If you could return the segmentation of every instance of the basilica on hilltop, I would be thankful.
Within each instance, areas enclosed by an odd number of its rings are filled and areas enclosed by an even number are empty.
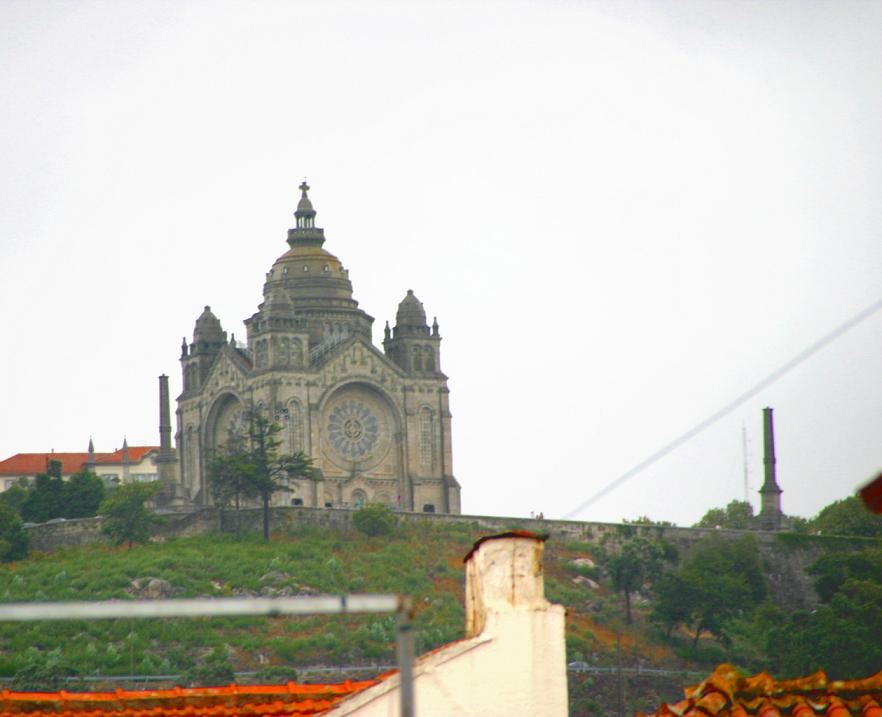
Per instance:
[[[198,505],[212,504],[206,468],[209,456],[235,434],[249,409],[256,410],[282,427],[280,452],[302,452],[311,457],[317,470],[310,477],[288,477],[288,490],[275,494],[274,503],[312,507],[357,507],[368,502],[384,503],[397,510],[459,514],[461,488],[452,474],[451,433],[447,378],[441,370],[441,339],[437,319],[429,326],[423,305],[410,289],[399,304],[394,327],[386,323],[382,352],[372,343],[372,318],[357,305],[348,273],[338,258],[324,249],[324,230],[315,225],[315,212],[304,181],[295,214],[296,226],[288,230],[287,248],[265,276],[262,304],[245,323],[247,340],[244,344],[229,337],[208,305],[197,319],[191,342],[185,338],[181,350],[183,390],[177,401],[176,451],[171,446],[167,377],[160,377],[160,477],[180,501]]]

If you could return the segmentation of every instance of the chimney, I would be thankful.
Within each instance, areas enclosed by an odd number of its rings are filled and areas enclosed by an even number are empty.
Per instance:
[[[546,536],[524,531],[514,531],[480,539],[465,558],[466,572],[466,637],[483,643],[489,672],[478,674],[477,669],[474,678],[485,685],[493,684],[495,705],[492,714],[537,714],[566,717],[567,711],[567,692],[564,607],[550,603],[545,599],[542,561]]]
[[[159,422],[160,444],[160,451],[163,456],[167,455],[171,453],[171,430],[168,376],[164,374],[159,377],[159,389],[160,409]]]
[[[525,531],[516,531],[482,538],[476,543],[464,560],[466,567],[466,637],[472,637],[484,631],[487,621],[488,614],[502,614],[533,609],[546,610],[550,605],[544,596],[544,580],[542,564],[545,536]]]
[[[154,500],[155,504],[162,507],[170,505],[176,494],[175,490],[177,457],[175,452],[171,445],[171,427],[169,398],[168,375],[159,375],[159,426],[160,450],[156,460],[158,478],[161,487]]]
[[[781,526],[781,490],[777,483],[776,474],[776,462],[773,417],[773,409],[767,406],[763,411],[764,459],[764,483],[760,490],[761,500],[761,507],[759,519],[760,527],[769,530],[778,530]]]

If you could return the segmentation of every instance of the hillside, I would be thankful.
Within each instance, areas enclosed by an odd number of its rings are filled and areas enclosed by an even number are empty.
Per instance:
[[[368,539],[359,534],[313,530],[277,536],[268,544],[249,536],[214,535],[169,539],[129,549],[97,545],[65,549],[0,568],[0,601],[244,595],[289,595],[334,592],[395,592],[413,595],[417,606],[417,653],[462,637],[464,627],[462,558],[483,531],[475,525],[402,525],[393,537]],[[0,625],[0,676],[10,677],[27,665],[50,658],[84,676],[179,674],[207,661],[212,652],[228,654],[235,671],[267,671],[267,667],[394,664],[394,618],[350,616],[344,617],[222,619],[43,623]],[[567,635],[568,661],[611,667],[617,662],[615,625],[621,624],[619,598],[597,583],[588,543],[549,540],[546,555],[546,591],[549,599],[568,608]],[[704,665],[681,660],[646,627],[639,605],[635,626],[621,629],[618,658],[625,667],[707,670],[713,660]],[[573,698],[581,713],[618,699],[619,684],[613,676],[571,674]],[[676,698],[684,676],[639,677],[642,688],[625,691],[628,702]]]

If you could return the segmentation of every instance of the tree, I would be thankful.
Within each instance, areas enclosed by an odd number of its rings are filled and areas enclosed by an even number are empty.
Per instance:
[[[742,530],[751,529],[754,515],[752,506],[746,501],[733,500],[724,509],[718,508],[710,509],[694,527],[738,529]]]
[[[22,518],[26,521],[38,523],[62,516],[64,505],[64,484],[61,473],[62,465],[60,461],[51,460],[46,473],[38,474],[22,506]]]
[[[832,535],[841,535],[871,537],[882,537],[882,516],[871,513],[857,496],[853,496],[837,501],[823,508],[815,518],[810,521],[809,526],[810,530]]]
[[[673,553],[661,541],[640,537],[632,537],[623,542],[619,550],[615,551],[604,550],[600,556],[600,564],[610,578],[615,590],[622,593],[625,603],[627,625],[632,623],[631,597],[634,592],[641,589],[647,582],[652,582],[661,576],[665,561],[673,559]]]
[[[0,494],[0,503],[4,504],[14,511],[17,515],[21,516],[23,506],[29,494],[25,478],[21,480]]]
[[[103,531],[112,537],[117,544],[127,543],[130,550],[136,542],[146,542],[150,536],[152,529],[163,521],[146,507],[145,503],[153,497],[159,488],[159,482],[150,483],[131,483],[119,485],[111,490],[98,509],[107,518]]]
[[[231,481],[239,481],[261,499],[263,513],[263,540],[269,540],[269,506],[272,494],[286,488],[282,478],[312,475],[312,460],[303,453],[279,454],[281,442],[277,437],[282,429],[278,424],[271,422],[255,409],[249,409],[245,416],[247,427],[245,434],[232,433],[215,476],[221,496],[235,490],[231,486]]]
[[[693,647],[697,645],[703,632],[709,632],[726,642],[726,624],[730,619],[746,615],[766,597],[766,586],[755,536],[747,535],[734,543],[717,536],[699,542],[677,572],[660,580],[655,589],[655,606],[653,619],[667,626],[669,633],[678,621],[690,626],[694,631]]]
[[[23,525],[20,517],[13,509],[3,502],[0,502],[0,562],[9,562],[27,557],[30,544],[30,537]]]
[[[882,581],[882,548],[871,548],[857,552],[839,552],[829,553],[816,560],[806,571],[810,575],[814,576],[814,582],[815,588],[822,602],[829,603],[849,579]]]
[[[386,504],[371,503],[364,506],[355,512],[353,516],[353,523],[358,531],[369,537],[388,535],[392,533],[397,523],[396,517]]]
[[[796,611],[768,632],[767,649],[777,672],[783,675],[802,675],[823,668],[832,679],[845,679],[874,673],[882,662],[882,611],[878,610],[882,602],[882,582],[867,580],[858,580],[849,578],[830,601],[811,612]]]
[[[222,526],[222,514],[225,507],[234,506],[236,513],[236,533],[240,530],[239,512],[243,501],[258,496],[257,489],[250,477],[247,453],[244,449],[244,437],[231,432],[227,443],[216,450],[210,459],[207,467],[209,486],[213,499],[220,511],[219,518]]]
[[[62,512],[64,518],[76,518],[91,517],[98,514],[98,510],[107,493],[104,483],[100,477],[91,471],[84,470],[72,475],[70,479],[62,485]]]

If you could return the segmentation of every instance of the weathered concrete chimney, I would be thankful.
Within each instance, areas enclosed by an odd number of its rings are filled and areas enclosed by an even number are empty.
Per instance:
[[[496,691],[494,699],[507,702],[494,708],[493,714],[518,714],[567,715],[567,697],[565,641],[565,611],[562,606],[548,603],[544,593],[543,558],[545,537],[524,530],[481,538],[466,557],[466,637],[490,639],[498,659],[494,663],[499,674],[491,676],[490,684],[505,685],[505,689]]]
[[[464,559],[466,566],[466,637],[472,637],[484,631],[489,613],[508,613],[535,609],[546,610],[550,605],[544,596],[544,580],[542,564],[545,537],[524,530],[481,538]]]
[[[773,418],[773,409],[766,406],[763,410],[764,444],[764,483],[760,490],[761,500],[761,509],[759,519],[760,527],[767,530],[780,530],[782,521],[781,500],[782,491],[776,481],[776,463]]]

